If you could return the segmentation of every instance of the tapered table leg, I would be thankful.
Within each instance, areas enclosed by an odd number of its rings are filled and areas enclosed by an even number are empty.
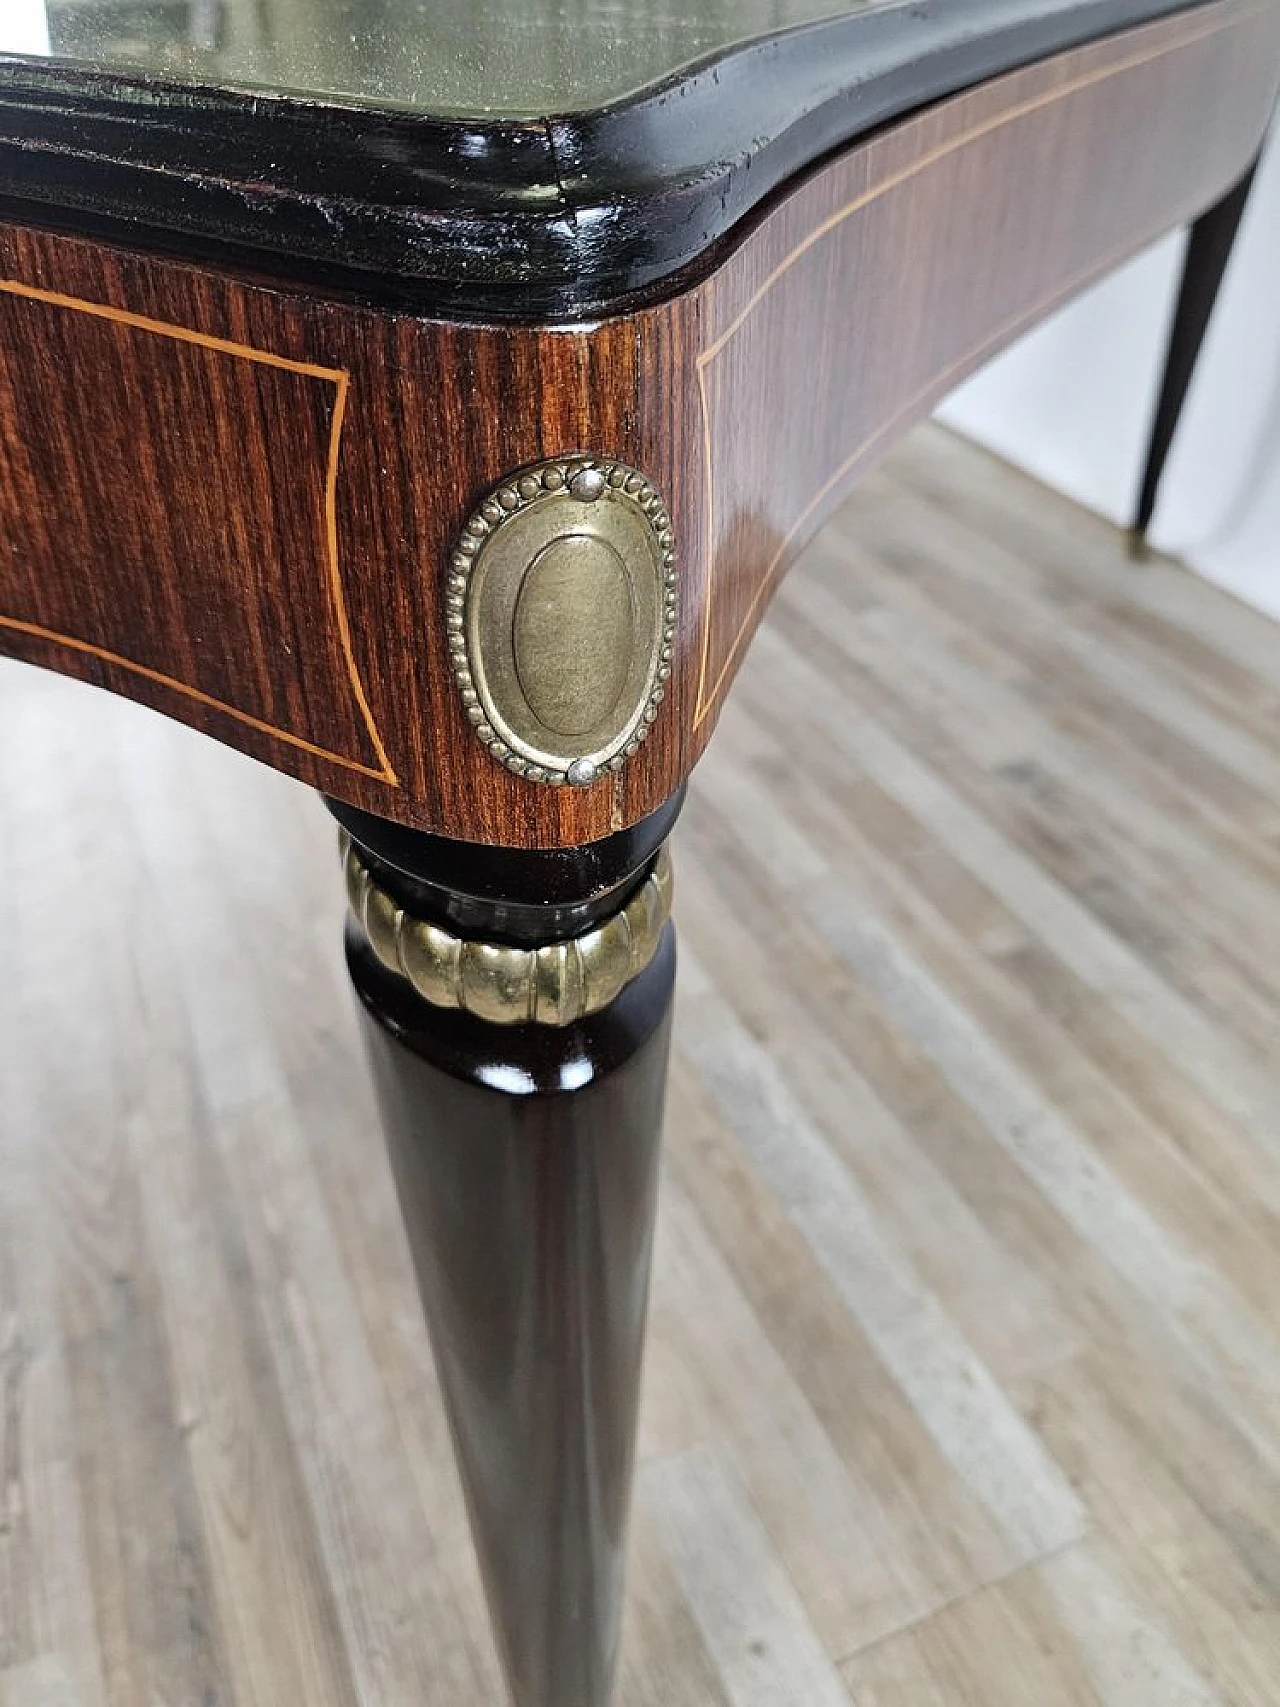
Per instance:
[[[1138,501],[1131,532],[1138,547],[1145,541],[1155,510],[1160,484],[1256,174],[1257,161],[1234,188],[1195,222],[1190,232],[1157,405],[1143,471]]]
[[[348,951],[393,1164],[500,1649],[516,1707],[606,1707],[616,1663],[675,956],[669,913],[669,868],[660,847],[679,802],[632,831],[570,854],[502,854],[414,834],[335,806],[352,839],[346,858],[351,910]]]

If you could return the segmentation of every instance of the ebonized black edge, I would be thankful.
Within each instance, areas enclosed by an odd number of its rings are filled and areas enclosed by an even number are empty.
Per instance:
[[[556,320],[594,318],[671,286],[786,181],[889,120],[1009,70],[1190,7],[1187,0],[903,0],[896,4],[770,35],[710,58],[608,108],[560,116],[487,120],[425,117],[389,109],[100,73],[60,61],[0,56],[0,212],[6,217],[201,260],[217,260],[376,303],[455,318]]]
[[[581,934],[621,908],[643,879],[675,826],[687,790],[683,785],[657,810],[630,827],[593,842],[552,849],[522,850],[463,841],[412,829],[325,796],[324,805],[352,839],[378,883],[411,913],[464,935],[521,946],[536,946]]]

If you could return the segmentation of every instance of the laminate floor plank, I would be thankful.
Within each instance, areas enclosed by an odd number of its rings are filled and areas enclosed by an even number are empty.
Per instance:
[[[879,690],[878,703],[891,693],[907,714],[941,720],[947,745],[981,777],[985,792],[997,791],[1011,829],[1097,913],[1171,973],[1199,1004],[1224,1017],[1260,1051],[1268,1047],[1274,988],[1275,907],[1265,886],[1253,895],[1255,926],[1250,933],[1249,889],[1261,887],[1224,856],[1215,861],[1198,848],[1186,856],[1187,837],[1177,824],[1169,824],[1168,845],[1159,845],[1155,814],[1135,811],[1131,787],[1097,780],[1105,761],[1088,748],[1061,756],[1049,729],[1039,736],[1035,703],[1001,691],[1001,685],[932,640],[924,625],[879,609],[851,635],[819,591],[797,612],[795,592],[784,601],[779,620],[798,619],[797,648],[807,656],[818,633],[844,657],[865,664]],[[1216,868],[1232,880],[1219,918],[1205,911],[1201,900]]]
[[[1010,546],[1031,573],[1038,573],[1047,598],[1074,604],[1084,597],[1129,613],[1135,625],[1148,616],[1160,621],[1141,630],[1149,641],[1171,628],[1188,640],[1196,638],[1218,659],[1230,662],[1280,693],[1280,663],[1273,644],[1274,622],[1260,611],[1226,594],[1177,562],[1154,553],[1134,562],[1123,534],[1106,521],[944,429],[929,424],[898,447],[884,472],[942,508],[945,513]],[[857,493],[844,513],[852,517],[862,497]]]
[[[1113,1075],[1084,1051],[1053,1014],[1005,973],[1005,953],[985,954],[993,921],[984,907],[970,920],[949,891],[941,889],[941,907],[933,904],[941,886],[922,881],[918,862],[903,866],[895,856],[895,837],[888,833],[875,848],[867,846],[874,805],[863,793],[852,815],[830,832],[839,856],[832,858],[854,882],[860,906],[868,902],[918,960],[936,969],[944,982],[980,1020],[984,1031],[1033,1077],[1054,1108],[1070,1117],[1093,1147],[1203,1257],[1219,1266],[1264,1314],[1274,1314],[1280,1294],[1275,1215],[1255,1207],[1271,1188],[1272,1164],[1241,1147],[1232,1158],[1255,1188],[1247,1203],[1239,1201],[1239,1174],[1226,1175],[1217,1156],[1223,1122],[1197,1126],[1189,1119],[1174,1122],[1172,1133],[1138,1107],[1128,1094],[1133,1074]],[[831,889],[810,888],[806,900],[839,912],[847,906],[844,880]],[[796,802],[816,831],[838,816],[822,798]]]
[[[1234,875],[1230,893],[1209,916],[1209,941],[1228,943],[1256,974],[1267,972],[1279,925],[1274,907],[1275,846],[1280,817],[1272,801],[1247,788],[1199,749],[1171,739],[1169,729],[1147,716],[1127,739],[1133,706],[1119,691],[1099,692],[1090,667],[1102,653],[1095,639],[1075,637],[1081,656],[1060,635],[1060,625],[1008,619],[1010,595],[997,572],[984,600],[952,572],[905,576],[863,552],[856,558],[859,580],[881,588],[885,599],[873,618],[852,616],[880,640],[881,666],[898,682],[916,677],[932,681],[980,763],[994,747],[1009,776],[1052,816],[1069,812],[1098,838],[1103,856],[1122,873],[1131,868],[1144,896],[1157,899],[1167,890],[1173,903],[1196,918],[1205,892],[1217,895],[1216,876],[1224,867]],[[821,593],[807,607],[831,631],[830,609]],[[822,589],[838,600],[846,572],[833,568]],[[1226,795],[1225,805],[1209,816],[1200,808]],[[1034,744],[1017,745],[1017,733],[1033,733]],[[927,579],[927,595],[915,582]]]
[[[1131,1598],[1152,1609],[1200,1676],[1226,1698],[1265,1707],[1273,1700],[1280,1650],[1280,1548],[1275,1541],[1280,1512],[1275,1478],[1262,1469],[1246,1442],[1217,1416],[1196,1383],[1178,1380],[1167,1366],[1159,1378],[1159,1410],[1144,1402],[1133,1362],[1117,1349],[1091,1348],[1089,1352],[1043,1373],[1023,1386],[1022,1398],[1087,1504],[1092,1522]],[[1213,1474],[1204,1474],[1205,1455],[1212,1451]]]
[[[805,737],[820,729],[839,755],[839,767],[819,750],[812,768],[837,793],[847,758],[870,771],[884,790],[928,824],[942,847],[950,850],[979,877],[991,881],[1010,910],[1088,981],[1105,987],[1107,999],[1135,1021],[1177,1061],[1193,1069],[1211,1095],[1271,1147],[1280,1142],[1280,1088],[1265,1061],[1259,1061],[1249,1038],[1206,1012],[1189,948],[1171,919],[1135,917],[1132,896],[1118,895],[1110,873],[1080,872],[1080,844],[1087,824],[1038,819],[1024,810],[1017,789],[973,760],[953,736],[945,702],[917,706],[894,696],[893,687],[860,672],[792,602],[778,609],[773,626],[760,635],[757,648],[769,658],[773,690],[764,694],[749,680],[741,697],[756,706],[791,695]],[[829,660],[825,673],[812,667],[818,658]]]
[[[1168,1632],[1132,1601],[1094,1544],[1083,1542],[945,1609],[923,1626],[847,1662],[844,1673],[859,1707],[888,1707],[903,1700],[940,1707],[1017,1707],[1032,1701],[1052,1707],[1221,1707],[1222,1699],[1192,1667]]]

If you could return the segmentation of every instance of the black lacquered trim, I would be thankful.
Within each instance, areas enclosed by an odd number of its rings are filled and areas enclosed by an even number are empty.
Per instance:
[[[1260,163],[1256,159],[1242,180],[1219,202],[1205,212],[1193,225],[1187,247],[1158,399],[1131,533],[1136,546],[1141,550],[1153,519],[1163,475],[1173,443]]]
[[[619,910],[646,877],[657,854],[671,832],[684,801],[683,787],[654,813],[625,830],[582,846],[549,850],[519,850],[460,841],[407,828],[327,797],[325,804],[359,849],[360,857],[378,883],[407,911],[465,936],[478,936],[519,947],[538,946],[578,936]]]
[[[440,314],[549,319],[596,314],[664,285],[691,267],[781,184],[881,123],[1015,67],[1188,7],[1180,0],[904,0],[746,43],[598,111],[524,119],[448,119],[343,103],[105,74],[62,62],[0,55],[0,193],[7,215],[203,258],[215,257],[373,300]]]

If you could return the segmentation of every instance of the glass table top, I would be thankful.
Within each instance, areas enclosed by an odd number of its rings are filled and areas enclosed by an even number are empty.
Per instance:
[[[669,0],[0,0],[0,52],[53,55],[101,71],[153,75],[195,84],[285,92],[450,116],[535,117],[597,108],[636,92],[707,56],[790,27],[888,6],[893,0]]]
[[[0,0],[0,198],[47,210],[58,225],[153,243],[188,257],[223,259],[419,311],[542,319],[601,314],[695,265],[768,197],[830,152],[911,111],[1010,69],[1205,0]]]

